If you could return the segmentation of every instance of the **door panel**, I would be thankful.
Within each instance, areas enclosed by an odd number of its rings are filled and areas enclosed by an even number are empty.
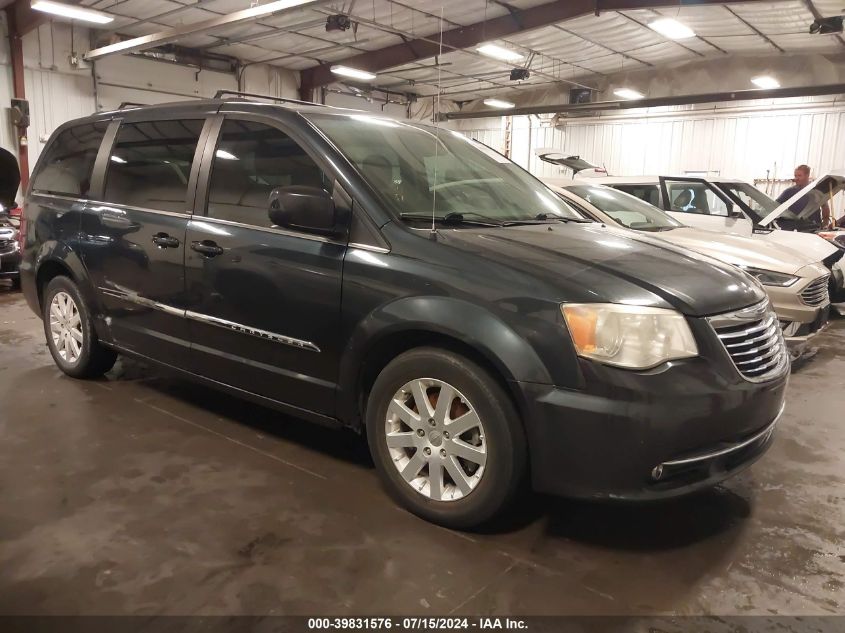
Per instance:
[[[184,248],[187,225],[196,187],[198,147],[205,120],[199,118],[121,124],[110,152],[104,160],[103,201],[89,204],[83,218],[81,236],[86,267],[101,299],[103,311],[115,342],[126,348],[175,366],[184,367],[189,363],[189,344],[185,317]]]
[[[200,191],[208,191],[203,218],[197,214],[188,225],[186,259],[188,311],[193,371],[206,377],[292,405],[326,414],[333,414],[340,343],[339,332],[342,267],[346,248],[345,239],[329,239],[276,228],[269,219],[270,192],[279,187],[302,184],[331,191],[333,185],[322,168],[292,139],[276,126],[233,117],[220,120],[219,143],[208,142],[203,162]]]

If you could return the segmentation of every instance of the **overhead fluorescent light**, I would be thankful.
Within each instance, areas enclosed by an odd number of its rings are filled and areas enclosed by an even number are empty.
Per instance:
[[[652,29],[670,39],[677,40],[690,38],[695,36],[695,32],[687,26],[677,20],[670,18],[662,18],[651,22],[647,25]]]
[[[116,163],[123,164],[127,163],[128,162],[124,159],[116,155],[112,155],[110,158],[111,161]]]
[[[101,12],[47,0],[34,0],[31,4],[31,9],[71,19],[100,24],[106,24],[112,22],[114,17]]]
[[[487,98],[482,102],[487,106],[499,109],[507,109],[515,107],[514,103],[508,101],[492,98]]]
[[[623,99],[629,100],[633,100],[645,98],[643,94],[635,90],[628,88],[621,88],[614,90],[614,95]]]
[[[510,62],[515,62],[524,59],[523,55],[513,50],[509,49],[493,44],[486,44],[476,48],[477,52],[489,57],[503,61]]]
[[[335,65],[330,68],[332,73],[343,76],[366,81],[370,81],[376,79],[376,74],[370,72],[341,65]]]
[[[217,149],[215,153],[216,157],[221,159],[228,160],[239,160],[237,156],[225,150],[221,149]]]
[[[205,34],[214,30],[225,28],[241,22],[254,20],[257,18],[314,3],[318,0],[277,0],[263,5],[259,5],[231,13],[217,16],[209,19],[169,28],[152,34],[129,39],[89,51],[83,58],[87,61],[93,61],[111,55],[121,53],[125,54],[158,46],[168,43],[184,39],[191,35],[201,33]]]
[[[751,79],[751,82],[758,87],[762,89],[775,89],[780,87],[780,83],[774,77],[766,75],[761,75],[763,76],[758,76]]]

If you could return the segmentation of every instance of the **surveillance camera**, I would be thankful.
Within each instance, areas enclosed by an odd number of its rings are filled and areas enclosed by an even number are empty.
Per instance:
[[[843,16],[834,16],[836,17],[823,18],[819,18],[812,23],[809,28],[809,33],[822,35],[843,33]]]

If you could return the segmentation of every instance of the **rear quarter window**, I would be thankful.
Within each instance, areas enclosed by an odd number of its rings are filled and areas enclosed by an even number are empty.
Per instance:
[[[83,198],[89,195],[94,164],[104,135],[108,125],[108,121],[104,121],[70,127],[55,137],[45,150],[33,179],[32,189],[39,192]]]

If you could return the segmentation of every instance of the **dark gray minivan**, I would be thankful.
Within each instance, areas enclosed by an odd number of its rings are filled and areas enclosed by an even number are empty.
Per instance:
[[[449,130],[357,112],[294,102],[271,103],[236,97],[113,111],[66,123],[55,132],[39,159],[26,198],[21,276],[27,303],[43,318],[47,344],[58,367],[72,377],[96,377],[111,369],[117,353],[132,355],[220,389],[307,419],[365,433],[379,474],[395,500],[429,520],[457,528],[477,525],[503,509],[523,487],[566,496],[647,500],[678,495],[715,484],[751,463],[767,449],[783,408],[789,363],[776,318],[758,282],[736,269],[655,243],[649,237],[588,221],[539,181],[494,151]]]

